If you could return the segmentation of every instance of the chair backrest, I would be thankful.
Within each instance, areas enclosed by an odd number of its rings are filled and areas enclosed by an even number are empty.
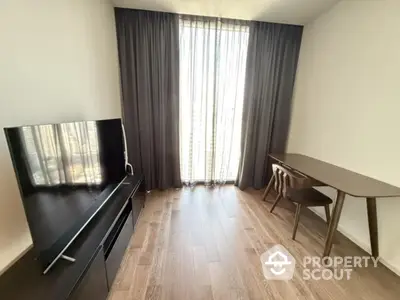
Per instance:
[[[292,171],[282,166],[277,164],[273,164],[272,167],[273,171],[273,175],[275,178],[275,188],[276,192],[284,197],[287,197],[287,193],[289,189],[301,189],[308,188],[312,187],[314,182],[312,179],[298,173]]]

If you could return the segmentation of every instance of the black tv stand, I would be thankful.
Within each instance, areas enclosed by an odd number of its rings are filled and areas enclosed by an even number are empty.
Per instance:
[[[60,300],[64,299],[73,300],[84,300],[88,299],[105,300],[117,273],[125,251],[134,230],[135,225],[144,204],[145,196],[144,182],[140,174],[127,177],[109,200],[64,253],[68,257],[74,258],[75,262],[60,259],[46,275],[42,275],[42,266],[35,258],[33,250],[29,251],[0,277],[0,299],[31,300]]]

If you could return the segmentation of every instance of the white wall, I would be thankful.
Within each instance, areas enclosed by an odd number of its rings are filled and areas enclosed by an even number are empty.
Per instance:
[[[2,0],[0,7],[0,127],[37,123],[120,117],[120,103],[119,76],[114,14],[113,9],[108,0]],[[0,273],[14,259],[32,243],[3,131],[0,136]]]
[[[400,33],[400,0],[385,0],[383,1],[342,1],[305,28],[301,49],[295,89],[290,136],[287,151],[302,153],[329,162],[397,186],[400,186]],[[378,199],[378,217],[380,254],[384,262],[400,275],[400,232],[399,228],[400,198]],[[347,197],[340,222],[340,230],[366,249],[370,249],[365,200]],[[336,192],[326,187],[324,191],[333,197]]]

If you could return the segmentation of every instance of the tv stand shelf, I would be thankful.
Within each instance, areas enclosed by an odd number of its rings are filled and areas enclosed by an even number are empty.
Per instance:
[[[60,259],[46,275],[42,275],[43,268],[40,263],[36,260],[34,251],[30,250],[0,277],[0,299],[27,300],[58,300],[67,299],[72,300],[91,299],[102,300],[107,298],[108,292],[116,275],[124,253],[134,229],[139,214],[144,204],[145,192],[142,175],[128,176],[115,193],[81,233],[64,254],[77,260],[73,263]]]

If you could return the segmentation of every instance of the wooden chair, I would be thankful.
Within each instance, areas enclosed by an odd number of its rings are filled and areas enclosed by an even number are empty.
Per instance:
[[[324,206],[325,210],[328,226],[330,222],[330,215],[329,204],[333,203],[331,199],[320,192],[312,188],[314,185],[314,180],[289,170],[277,164],[272,164],[273,176],[275,176],[275,188],[278,195],[270,211],[272,213],[279,201],[284,197],[293,202],[296,206],[295,221],[293,230],[292,239],[295,240],[302,207]]]

